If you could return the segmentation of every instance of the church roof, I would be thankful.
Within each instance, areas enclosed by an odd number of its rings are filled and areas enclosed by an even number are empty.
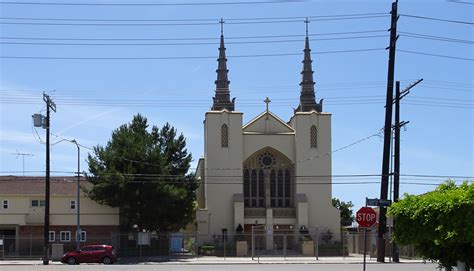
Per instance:
[[[294,134],[294,129],[284,121],[270,111],[264,111],[253,119],[243,126],[243,132],[246,133],[271,134]]]

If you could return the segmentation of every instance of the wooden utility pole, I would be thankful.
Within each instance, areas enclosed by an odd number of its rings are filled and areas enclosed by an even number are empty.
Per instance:
[[[399,198],[399,193],[400,161],[400,128],[409,123],[409,121],[404,121],[400,122],[400,100],[408,94],[410,89],[422,81],[424,79],[420,79],[413,83],[401,92],[400,89],[400,82],[396,80],[396,84],[395,107],[395,121],[394,128],[395,132],[394,141],[394,169],[393,173],[394,177],[394,185],[393,198],[394,202],[397,202]],[[392,257],[394,262],[399,262],[399,251],[397,243],[392,243]],[[393,220],[393,226],[395,224],[395,220]]]
[[[49,219],[50,209],[50,110],[56,111],[56,105],[47,94],[43,93],[43,99],[46,104],[47,113],[46,118],[46,166],[45,189],[45,206],[44,229],[44,237],[43,260],[43,265],[49,265],[49,227],[50,223]]]
[[[381,179],[381,187],[380,200],[387,200],[388,195],[388,191],[390,159],[391,134],[392,118],[393,88],[394,82],[395,60],[396,42],[398,38],[397,33],[397,27],[398,15],[397,10],[398,0],[392,3],[391,16],[390,38],[389,55],[387,87],[386,106],[384,132],[384,140],[383,159]],[[385,256],[386,210],[387,207],[379,206],[379,223],[377,241],[377,262],[384,262]]]

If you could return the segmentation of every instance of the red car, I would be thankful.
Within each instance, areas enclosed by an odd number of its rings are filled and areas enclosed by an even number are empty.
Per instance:
[[[111,246],[107,245],[88,245],[90,246],[85,246],[79,251],[74,251],[64,254],[61,260],[62,263],[66,263],[71,265],[75,264],[86,263],[94,263],[113,264],[117,259],[116,253],[115,249]]]

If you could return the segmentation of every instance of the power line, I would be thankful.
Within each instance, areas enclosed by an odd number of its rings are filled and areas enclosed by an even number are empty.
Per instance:
[[[5,22],[1,21],[0,24],[9,25],[26,25],[49,26],[202,26],[215,25],[220,24],[217,22],[191,22],[169,23],[64,23],[42,22]],[[301,20],[291,19],[286,20],[265,20],[245,21],[227,22],[226,24],[234,25],[253,24],[261,24],[284,23],[301,23]],[[353,20],[366,19],[381,18],[389,16],[387,15],[375,15],[371,16],[364,16],[342,17],[328,18],[312,19],[312,21],[330,21]]]
[[[34,42],[36,43],[28,42],[0,42],[0,44],[11,45],[35,45],[58,46],[184,46],[207,45],[216,45],[219,43],[217,42],[206,42],[178,43],[46,43]],[[298,42],[302,42],[302,40],[297,40],[294,39],[290,40],[280,40],[258,41],[245,41],[227,42],[227,44],[258,44],[279,43]],[[330,38],[322,38],[310,39],[313,41],[344,40],[351,39],[379,38],[382,37],[387,37],[387,35],[373,35],[369,36],[344,37]]]
[[[298,0],[270,0],[266,1],[240,1],[218,2],[193,2],[171,3],[91,3],[51,2],[22,2],[4,1],[0,1],[0,4],[5,5],[25,5],[48,6],[123,6],[127,7],[134,6],[191,6],[203,6],[226,5],[247,5],[270,4],[295,3],[299,3],[304,1]]]
[[[453,56],[444,55],[428,53],[414,51],[406,50],[401,50],[399,49],[396,51],[408,53],[421,55],[438,57],[445,58],[460,60],[470,61],[474,61],[474,59],[470,58],[459,57]]]
[[[98,22],[181,22],[186,21],[190,22],[197,21],[205,21],[218,23],[218,19],[214,18],[206,18],[188,19],[184,18],[180,19],[106,19],[76,18],[52,18],[24,17],[0,17],[0,20],[21,20],[44,21],[75,21]],[[307,18],[309,19],[328,18],[351,17],[377,16],[380,15],[388,15],[388,13],[356,13],[352,14],[344,14],[324,15],[302,16],[295,16],[273,17],[257,17],[235,18],[225,18],[226,22],[233,21],[275,20],[296,19],[303,20]]]
[[[48,37],[13,37],[10,36],[6,37],[0,37],[0,39],[6,39],[29,40],[58,40],[85,41],[178,41],[201,40],[214,40],[218,41],[220,39],[217,37],[197,37],[175,38],[70,38]],[[290,35],[273,35],[251,36],[226,36],[225,38],[226,40],[237,39],[255,39],[278,38],[303,37],[306,35],[292,34]],[[308,35],[310,36],[342,35],[355,34],[377,33],[386,32],[386,30],[367,30],[363,31],[337,32],[320,33],[310,34]]]
[[[448,2],[460,4],[467,4],[474,5],[474,2],[463,1],[457,0],[447,0]]]
[[[26,59],[49,60],[174,60],[197,59],[215,59],[215,56],[174,56],[152,57],[61,57],[39,56],[0,56],[0,58],[5,59]],[[273,54],[261,54],[241,55],[227,56],[230,58],[244,58],[267,57],[290,56],[300,56],[302,53],[277,53]],[[386,50],[383,48],[369,48],[367,49],[338,50],[336,51],[325,51],[313,52],[313,54],[326,54],[345,53],[362,52],[375,51],[379,51]]]
[[[412,38],[424,39],[441,41],[457,43],[474,44],[474,41],[470,40],[466,40],[450,38],[437,36],[428,35],[412,33],[408,32],[404,32],[400,31],[399,33],[403,34],[401,36]]]
[[[462,175],[451,175],[447,174],[443,175],[430,174],[424,173],[425,174],[418,173],[416,174],[402,174],[399,176],[406,178],[413,178],[420,179],[428,181],[441,178],[446,179],[452,179],[460,181],[466,179],[474,179],[474,176]],[[374,173],[367,173],[363,174],[344,174],[322,175],[295,175],[295,177],[308,178],[325,178],[329,177],[338,178],[379,178],[382,174]],[[125,176],[140,177],[167,177],[190,178],[184,175],[163,174],[145,173],[128,173],[116,172]],[[50,173],[73,174],[78,174],[74,171],[51,170]],[[0,171],[0,174],[12,174],[21,173],[24,171]],[[25,173],[44,173],[44,170],[25,170]],[[242,176],[228,175],[214,175],[216,176],[209,175],[212,177],[226,177],[233,178]],[[25,179],[39,180],[33,176],[27,176],[25,178],[20,177],[18,178]],[[102,173],[98,175],[113,175],[116,173]],[[230,169],[211,168],[207,168],[214,170],[228,170]],[[243,170],[243,168],[237,168],[231,170]],[[56,178],[63,177],[69,177],[67,176],[56,176]],[[78,176],[75,175],[70,177],[76,178]],[[4,177],[9,175],[3,175]]]
[[[462,21],[455,20],[445,19],[430,17],[413,15],[405,14],[399,14],[404,17],[420,19],[437,21],[453,23],[470,25],[474,25],[474,22]]]

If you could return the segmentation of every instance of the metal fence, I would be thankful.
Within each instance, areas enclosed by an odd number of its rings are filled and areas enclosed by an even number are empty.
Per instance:
[[[143,233],[139,232],[125,233],[112,233],[107,236],[87,236],[86,242],[81,242],[81,246],[93,244],[107,244],[115,247],[120,257],[146,257],[171,258],[212,256],[225,257],[258,257],[262,256],[289,257],[331,257],[335,256],[342,257],[350,257],[360,255],[364,252],[364,233],[342,231],[339,237],[329,232],[322,233],[310,232],[304,234],[285,231],[280,232],[276,231],[268,232],[256,230],[252,233],[207,235],[192,233]],[[33,235],[20,235],[18,236],[0,236],[3,241],[3,245],[0,244],[0,259],[17,258],[41,258],[43,254],[43,236]],[[376,257],[376,231],[367,233],[367,257]],[[62,244],[64,252],[75,250],[76,242],[73,235],[70,240],[54,240],[50,244]],[[400,257],[416,257],[416,253],[412,247],[400,247]],[[387,241],[386,254],[389,258],[391,251],[391,243]]]

